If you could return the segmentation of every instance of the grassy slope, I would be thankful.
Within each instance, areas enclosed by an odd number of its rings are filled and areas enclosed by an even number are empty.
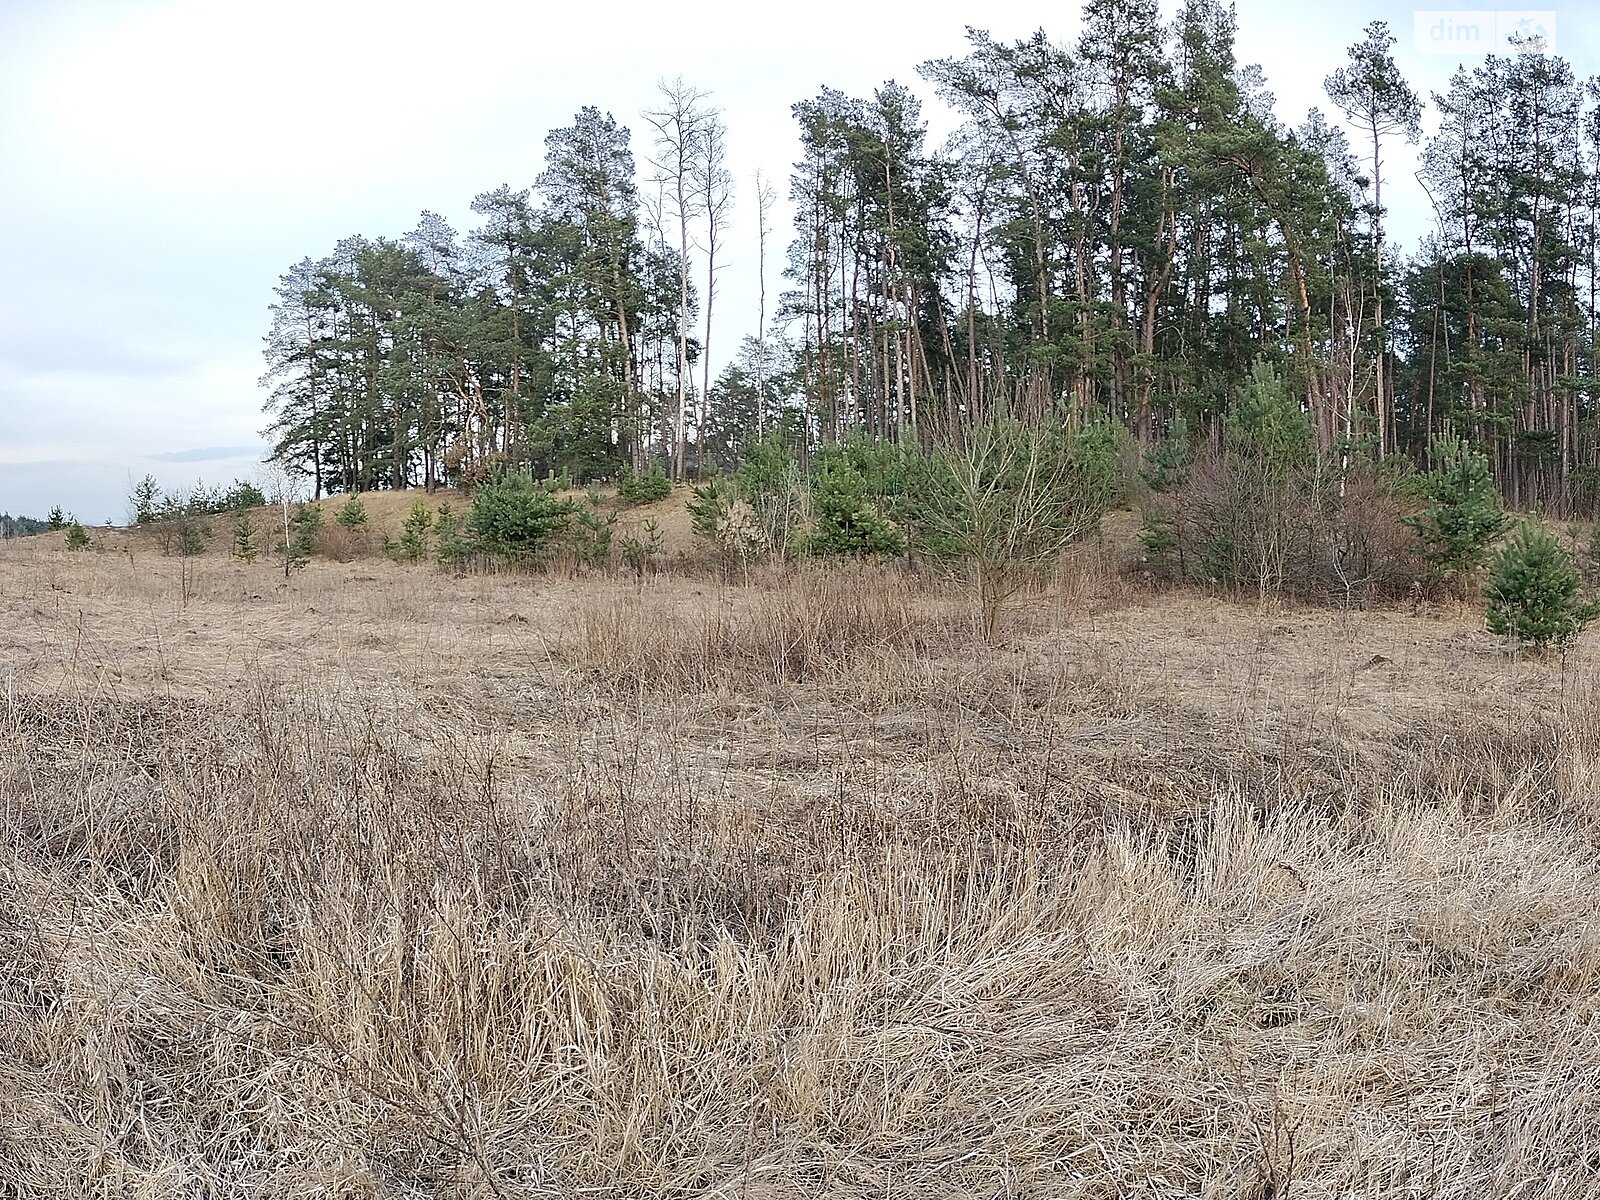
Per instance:
[[[1010,647],[975,648],[961,597],[875,570],[762,575],[737,588],[706,579],[465,578],[374,562],[318,564],[292,577],[207,556],[187,607],[170,564],[148,553],[69,555],[39,539],[0,548],[0,815],[0,1195],[63,1196],[605,1196],[1591,1196],[1600,1121],[1595,771],[1600,759],[1590,637],[1564,662],[1510,662],[1471,615],[1278,611],[1130,591],[1089,555],[1018,614]]]
[[[665,553],[673,556],[694,550],[694,537],[686,506],[688,487],[679,487],[670,497],[648,504],[617,507],[612,489],[603,490],[603,513],[617,513],[616,535],[641,534],[646,520],[655,520],[661,529]],[[413,505],[421,500],[436,512],[441,503],[448,503],[463,520],[470,509],[470,498],[452,489],[439,491],[430,496],[417,491],[360,493],[376,545],[384,534],[397,537]],[[334,523],[336,513],[348,498],[339,496],[318,501],[326,526]],[[588,493],[582,489],[561,493],[568,498],[586,503]],[[263,510],[259,517],[263,523],[270,517],[281,523],[281,515]]]
[[[471,508],[470,497],[454,489],[440,489],[431,494],[418,490],[357,493],[369,520],[363,534],[348,538],[337,529],[336,514],[351,497],[341,494],[314,502],[322,513],[324,550],[342,561],[379,556],[383,537],[398,538],[414,504],[422,503],[434,513],[447,503],[464,522]],[[671,558],[694,553],[698,548],[687,508],[689,487],[681,486],[663,500],[640,505],[618,505],[613,489],[600,489],[602,515],[616,514],[615,536],[645,536],[647,521],[655,521],[662,535],[663,553]],[[155,527],[86,528],[94,546],[103,552],[161,553],[161,536]],[[248,510],[261,546],[282,545],[283,510],[274,506]],[[231,546],[234,517],[226,513],[204,519],[209,531],[208,550],[215,554],[226,554]],[[63,533],[58,531],[32,535],[45,545],[62,546]],[[579,503],[588,503],[589,491],[574,489],[560,494]]]

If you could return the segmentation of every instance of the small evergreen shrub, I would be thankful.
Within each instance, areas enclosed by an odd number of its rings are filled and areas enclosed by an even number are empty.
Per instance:
[[[353,531],[366,528],[368,523],[368,515],[363,503],[358,496],[350,496],[336,511],[335,520],[343,528]]]
[[[866,476],[845,453],[826,456],[819,455],[812,497],[814,528],[807,545],[808,552],[815,555],[866,556],[897,556],[905,552],[906,540],[874,502]]]
[[[1092,421],[1067,438],[1063,450],[1065,465],[1073,481],[1072,491],[1103,513],[1126,501],[1133,454],[1132,442],[1125,430],[1113,420],[1103,418]]]
[[[730,480],[720,476],[713,476],[706,484],[691,487],[691,496],[686,506],[695,533],[714,542],[735,498],[735,490]]]
[[[695,533],[712,543],[725,566],[744,564],[760,556],[770,548],[752,507],[740,494],[735,482],[722,477],[714,477],[704,485],[692,488],[687,507]]]
[[[664,552],[664,540],[659,522],[652,518],[645,522],[641,537],[630,534],[622,536],[619,545],[619,552],[623,563],[637,576],[642,577],[648,566]]]
[[[232,532],[232,556],[245,563],[253,563],[257,560],[259,552],[256,542],[256,528],[249,511],[241,509],[236,516]]]
[[[787,442],[777,429],[748,445],[736,475],[738,491],[749,505],[769,547],[781,556],[788,557],[795,545],[796,531],[802,528],[808,518],[809,502],[808,490]]]
[[[1203,577],[1238,587],[1253,587],[1262,601],[1293,589],[1297,563],[1314,556],[1309,515],[1315,509],[1322,482],[1310,422],[1272,364],[1258,359],[1230,409],[1224,426],[1224,457],[1190,468],[1200,493],[1192,510],[1199,518],[1189,550],[1191,564]]]
[[[617,519],[616,513],[602,514],[593,506],[571,505],[570,518],[561,535],[562,547],[577,561],[591,564],[603,562],[609,557],[613,536],[613,528]]]
[[[196,517],[186,515],[178,521],[176,529],[176,545],[178,556],[185,558],[193,557],[203,553],[209,530],[205,522]]]
[[[461,522],[451,505],[446,502],[440,504],[435,520],[435,558],[442,568],[450,569],[461,565],[470,557],[472,550],[471,544],[465,535]]]
[[[1506,528],[1509,520],[1499,500],[1487,457],[1458,438],[1435,438],[1431,452],[1437,465],[1433,471],[1416,477],[1412,488],[1424,505],[1422,511],[1402,519],[1420,535],[1437,581],[1455,586],[1482,565],[1492,543]]]
[[[159,484],[153,475],[146,474],[134,487],[130,496],[130,505],[135,525],[146,525],[156,520],[161,510],[161,496]]]
[[[524,474],[506,474],[479,487],[475,493],[468,525],[476,549],[506,563],[525,563],[535,558],[564,530],[572,517],[575,506]]]
[[[619,479],[617,495],[620,502],[627,505],[635,505],[659,501],[671,494],[672,484],[664,469],[658,464],[652,464],[642,472],[634,472],[631,468],[625,467]]]
[[[58,531],[64,529],[68,523],[69,518],[64,514],[61,506],[57,505],[52,507],[47,515],[46,523],[49,531]]]
[[[1146,456],[1140,476],[1150,489],[1158,493],[1166,493],[1186,483],[1195,457],[1194,449],[1190,442],[1187,421],[1180,416],[1174,419],[1165,438],[1154,446]]]
[[[1581,599],[1582,580],[1570,552],[1548,531],[1524,524],[1493,557],[1486,591],[1488,624],[1493,631],[1541,650],[1568,643],[1600,613],[1600,605]]]
[[[265,507],[267,503],[266,496],[258,486],[247,481],[238,480],[221,496],[213,511],[219,514],[227,511],[237,511],[249,508],[258,508]]]
[[[1177,506],[1189,482],[1195,454],[1189,440],[1186,420],[1180,417],[1173,421],[1166,437],[1148,452],[1139,474],[1150,496],[1144,507],[1144,522],[1138,534],[1145,555],[1155,569],[1166,575],[1181,577],[1184,573],[1181,553],[1183,546],[1179,531],[1179,515]]]
[[[90,547],[91,541],[84,527],[76,519],[72,519],[66,527],[65,534],[65,543],[68,550],[75,551],[80,551]]]
[[[415,563],[427,557],[429,552],[429,534],[433,524],[433,511],[426,501],[419,499],[414,501],[403,525],[400,537],[395,541],[384,541],[387,554],[396,561]]]
[[[316,548],[317,535],[322,526],[322,513],[316,504],[301,503],[296,505],[289,522],[289,536],[285,551],[288,566],[299,569],[307,566]]]

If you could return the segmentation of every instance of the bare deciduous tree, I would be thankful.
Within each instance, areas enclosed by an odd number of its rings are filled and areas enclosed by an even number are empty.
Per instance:
[[[999,640],[1002,607],[1080,538],[1096,529],[1111,497],[1115,447],[1097,447],[1093,430],[1072,438],[1005,418],[992,418],[972,427],[963,446],[934,454],[922,512],[930,550],[964,572],[977,601],[983,637],[990,644]]]
[[[678,79],[660,82],[661,107],[643,114],[655,133],[654,151],[650,161],[664,190],[666,217],[676,225],[678,246],[679,304],[677,339],[677,386],[674,431],[673,475],[677,481],[683,479],[690,370],[688,348],[690,320],[690,251],[692,226],[704,209],[704,193],[696,186],[697,164],[703,157],[707,123],[716,115],[705,107],[706,94]]]
[[[721,239],[726,230],[732,203],[732,177],[726,167],[726,131],[718,110],[706,110],[701,126],[699,153],[691,163],[699,203],[705,219],[706,284],[703,320],[704,333],[700,349],[702,375],[697,442],[697,457],[703,469],[704,443],[704,427],[710,400],[712,325],[713,309],[719,265],[718,254]]]

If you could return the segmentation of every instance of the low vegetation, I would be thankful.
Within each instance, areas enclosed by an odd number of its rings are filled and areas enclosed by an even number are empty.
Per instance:
[[[230,510],[227,540],[192,501],[71,555],[75,534],[8,543],[0,562],[9,672],[0,721],[0,948],[0,1178],[29,1196],[816,1196],[1375,1196],[1586,1195],[1596,1113],[1572,1080],[1600,1075],[1589,1015],[1597,981],[1600,736],[1583,629],[1597,613],[1575,544],[1533,519],[1511,526],[1481,455],[1447,438],[1425,471],[1360,454],[1330,461],[1273,369],[1257,367],[1217,438],[1196,445],[1180,423],[1142,453],[1109,421],[1056,430],[994,414],[941,446],[847,440],[798,453],[780,433],[751,444],[736,469],[676,494],[648,469],[611,491],[500,469],[464,493],[389,492]]]
[[[964,586],[873,560],[766,561],[732,577],[678,564],[642,585],[629,573],[443,575],[366,561],[282,571],[206,552],[187,585],[135,553],[69,555],[50,537],[0,551],[0,796],[0,1176],[16,1195],[190,1197],[1266,1195],[1394,1197],[1588,1193],[1600,1058],[1590,1019],[1600,966],[1596,706],[1586,643],[1571,642],[1568,663],[1504,656],[1494,635],[1458,615],[1273,609],[1140,585],[1113,550],[1087,538],[1015,600],[1007,645],[979,647]],[[544,517],[554,499],[511,485],[503,509]],[[542,529],[509,516],[490,530]]]

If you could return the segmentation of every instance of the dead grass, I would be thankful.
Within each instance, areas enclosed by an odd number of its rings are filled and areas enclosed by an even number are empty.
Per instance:
[[[292,577],[207,556],[187,606],[160,559],[12,544],[0,548],[0,1196],[39,1197],[1244,1197],[1591,1196],[1600,1166],[1600,830],[1593,815],[1600,740],[1588,640],[1563,662],[1513,662],[1467,618],[1250,609],[1204,598],[1131,593],[1095,558],[1025,602],[1010,646],[978,646],[960,593],[884,570],[759,574],[748,580],[467,577],[374,563],[318,564]]]
[[[687,611],[663,590],[645,587],[614,595],[608,603],[582,607],[574,616],[580,633],[569,653],[574,662],[611,687],[687,692],[856,678],[885,656],[902,664],[951,646],[972,622],[914,586],[902,573],[880,565],[800,567],[771,578],[749,600],[726,595],[721,602]]]

